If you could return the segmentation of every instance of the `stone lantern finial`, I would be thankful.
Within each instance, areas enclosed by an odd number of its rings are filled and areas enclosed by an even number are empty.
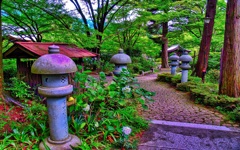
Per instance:
[[[52,45],[48,47],[48,53],[51,54],[59,53],[60,51],[59,50],[59,46],[55,45]]]

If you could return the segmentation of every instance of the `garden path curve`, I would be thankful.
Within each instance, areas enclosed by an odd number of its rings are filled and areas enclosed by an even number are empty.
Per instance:
[[[166,83],[156,81],[157,77],[157,74],[150,74],[138,77],[138,80],[141,86],[147,90],[157,93],[153,98],[155,101],[152,103],[148,104],[149,110],[140,110],[140,114],[147,120],[161,120],[177,122],[195,123],[199,124],[220,125],[231,127],[237,127],[238,125],[226,120],[224,116],[217,111],[212,108],[208,108],[208,107],[197,104],[190,100],[190,96],[189,93],[185,92],[178,91],[170,85]]]

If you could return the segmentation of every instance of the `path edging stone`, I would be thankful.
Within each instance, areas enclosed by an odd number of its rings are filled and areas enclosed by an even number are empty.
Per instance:
[[[171,126],[180,127],[194,128],[199,129],[213,130],[218,131],[222,131],[235,132],[239,132],[240,134],[240,129],[238,128],[229,127],[223,126],[212,125],[200,124],[192,123],[176,122],[171,121],[157,120],[152,120],[151,122],[152,124],[161,125]]]

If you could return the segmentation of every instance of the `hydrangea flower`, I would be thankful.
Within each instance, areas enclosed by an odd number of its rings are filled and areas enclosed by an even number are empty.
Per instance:
[[[122,131],[124,135],[129,135],[131,132],[132,131],[130,127],[126,126],[124,127],[123,127]]]
[[[131,92],[131,88],[128,86],[124,87],[122,89],[123,92],[130,93]]]
[[[90,105],[87,104],[85,107],[85,108],[82,109],[87,112],[90,110]]]
[[[99,123],[97,122],[96,121],[94,125],[96,126],[94,127],[99,127]]]

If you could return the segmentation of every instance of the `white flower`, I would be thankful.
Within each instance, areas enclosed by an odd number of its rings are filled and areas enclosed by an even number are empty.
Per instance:
[[[99,123],[97,122],[95,122],[95,127],[99,127]]]
[[[132,131],[130,127],[126,126],[124,127],[123,127],[122,131],[124,135],[129,135],[131,132]]]
[[[82,109],[87,112],[90,110],[90,105],[87,104],[85,107],[85,108]]]
[[[131,91],[131,88],[129,86],[125,86],[127,87],[122,88],[122,91],[128,93],[132,92]]]

